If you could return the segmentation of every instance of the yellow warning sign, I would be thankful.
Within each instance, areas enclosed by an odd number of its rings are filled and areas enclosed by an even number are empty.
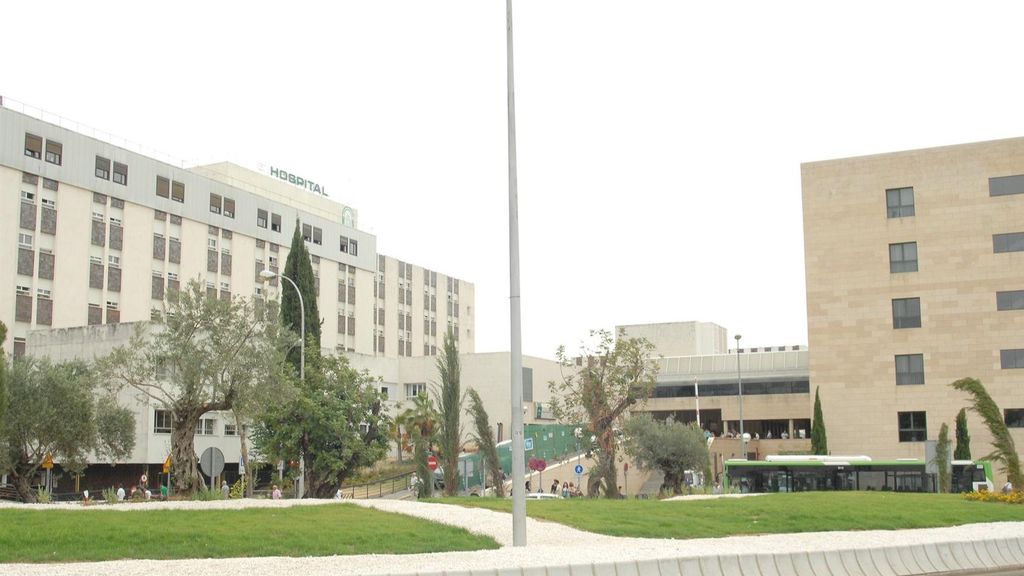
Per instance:
[[[163,464],[163,473],[166,474],[170,472],[171,464],[171,457],[169,454],[168,456]]]
[[[53,459],[51,454],[47,454],[41,466],[43,468],[49,470],[53,468],[54,464]]]

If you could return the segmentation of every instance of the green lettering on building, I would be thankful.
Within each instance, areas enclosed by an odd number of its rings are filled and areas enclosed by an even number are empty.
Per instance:
[[[272,166],[270,169],[270,175],[281,180],[320,195],[326,196],[326,187],[320,184]]]

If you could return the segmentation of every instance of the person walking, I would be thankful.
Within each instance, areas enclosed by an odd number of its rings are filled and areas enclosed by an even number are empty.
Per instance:
[[[126,496],[125,489],[124,491],[123,485],[119,485],[116,495],[118,501],[124,501]]]
[[[230,488],[226,480],[222,480],[221,491],[223,499],[229,499],[230,495]]]
[[[278,500],[282,499],[282,495],[281,491],[277,485],[273,485],[272,488],[272,499],[274,500]]]

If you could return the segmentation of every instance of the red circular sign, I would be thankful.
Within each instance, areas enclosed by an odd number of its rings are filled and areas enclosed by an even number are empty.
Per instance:
[[[437,459],[434,455],[430,455],[427,459],[428,466],[432,471],[437,469],[439,464]]]

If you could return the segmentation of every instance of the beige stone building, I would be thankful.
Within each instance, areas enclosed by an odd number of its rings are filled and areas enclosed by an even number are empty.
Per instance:
[[[1003,411],[1018,445],[1024,445],[1024,246],[1024,138],[1020,138],[803,164],[802,178],[811,383],[820,388],[830,448],[835,454],[867,454],[875,458],[924,457],[924,441],[937,439],[942,422],[954,429],[956,414],[968,399],[948,384],[967,375],[981,380]],[[988,454],[990,437],[978,416],[968,413],[974,458]]]

